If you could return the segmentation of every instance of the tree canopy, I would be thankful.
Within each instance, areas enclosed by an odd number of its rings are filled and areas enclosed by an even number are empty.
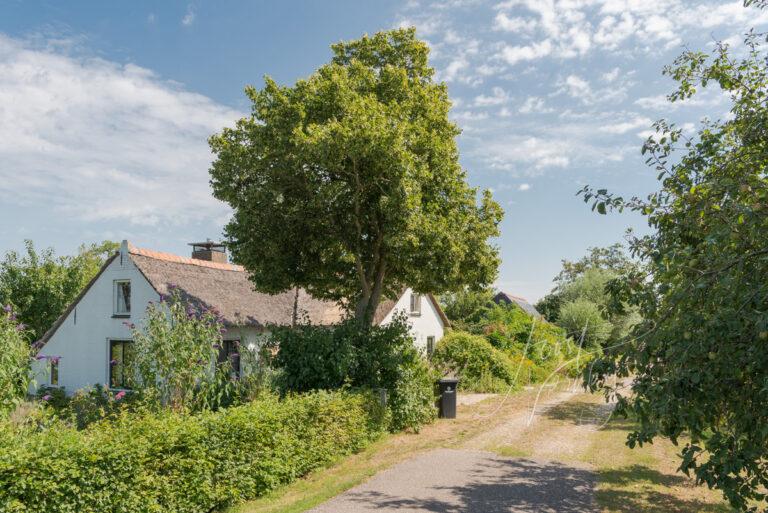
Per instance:
[[[58,317],[96,274],[106,259],[119,248],[119,244],[109,241],[80,247],[76,255],[56,257],[51,248],[40,251],[36,250],[32,241],[25,241],[26,253],[22,255],[14,251],[8,252],[0,263],[0,305],[11,305],[18,320],[26,326],[24,333],[30,342],[39,339],[53,324]]]
[[[648,163],[658,174],[660,189],[646,197],[623,198],[587,187],[581,193],[601,212],[628,209],[643,214],[655,232],[631,241],[631,250],[646,266],[647,272],[637,270],[613,286],[614,306],[626,304],[637,306],[644,319],[622,345],[606,353],[586,376],[588,384],[618,398],[618,412],[635,416],[640,424],[628,440],[630,445],[648,443],[659,435],[683,444],[681,470],[695,475],[697,481],[722,490],[733,506],[744,510],[767,507],[765,491],[768,484],[768,349],[768,146],[768,72],[764,37],[750,33],[745,40],[745,50],[739,58],[732,57],[726,44],[718,44],[711,55],[688,50],[664,71],[679,84],[669,98],[672,102],[687,100],[706,87],[719,87],[731,100],[730,114],[723,120],[705,120],[695,136],[689,137],[671,122],[657,121],[656,132],[642,147]],[[633,376],[630,394],[608,385],[608,375]]]
[[[233,207],[233,217],[224,230],[235,261],[246,266],[257,289],[272,293],[302,286],[317,297],[348,302],[356,317],[369,323],[381,298],[399,294],[407,285],[419,292],[439,293],[469,285],[490,284],[495,278],[499,261],[498,250],[488,239],[497,236],[502,210],[486,190],[478,201],[478,191],[467,184],[455,140],[460,131],[447,117],[451,105],[445,84],[433,81],[434,70],[428,65],[428,46],[417,38],[414,29],[398,29],[332,45],[333,59],[307,78],[289,86],[280,86],[267,76],[264,89],[245,88],[253,105],[251,115],[209,139],[216,158],[210,171],[214,195]]]
[[[628,257],[623,246],[619,243],[610,246],[589,248],[587,255],[576,261],[562,260],[562,269],[554,280],[555,288],[537,303],[536,308],[550,321],[566,329],[568,335],[594,349],[619,341],[639,319],[636,309],[628,307],[619,311],[612,307],[613,298],[610,293],[611,285],[621,277],[637,270],[639,264]]]

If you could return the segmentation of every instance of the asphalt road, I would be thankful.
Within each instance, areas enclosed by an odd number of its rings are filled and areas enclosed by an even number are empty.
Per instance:
[[[469,450],[438,449],[421,455],[381,472],[368,481],[311,510],[316,513],[354,513],[397,511],[406,513],[415,512],[460,513],[536,512],[577,513],[597,511],[594,501],[595,474],[589,470],[551,462],[539,462],[527,459],[502,457],[490,452]]]

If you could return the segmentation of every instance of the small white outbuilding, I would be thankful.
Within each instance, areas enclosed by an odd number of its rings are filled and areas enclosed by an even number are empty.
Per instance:
[[[194,243],[191,258],[136,247],[123,240],[119,251],[105,262],[100,271],[39,341],[40,347],[33,371],[37,385],[65,387],[67,393],[98,384],[120,389],[124,387],[123,359],[132,340],[131,323],[140,326],[149,302],[156,302],[176,286],[184,298],[197,305],[217,310],[223,318],[226,329],[222,358],[235,351],[235,342],[246,344],[257,343],[271,325],[291,325],[297,317],[321,325],[333,324],[343,318],[344,310],[335,302],[317,299],[300,289],[274,294],[256,292],[243,267],[228,263],[224,247],[210,242]],[[407,288],[400,297],[382,301],[374,317],[374,323],[382,325],[389,323],[397,313],[404,312],[408,317],[416,346],[426,353],[431,352],[449,324],[436,299],[430,294],[420,295]]]

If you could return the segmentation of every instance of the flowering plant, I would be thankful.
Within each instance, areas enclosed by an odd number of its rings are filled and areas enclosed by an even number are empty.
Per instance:
[[[25,397],[31,380],[30,373],[30,365],[32,358],[32,350],[25,337],[26,326],[17,321],[11,305],[6,305],[0,312],[0,415],[5,415],[15,408]]]
[[[217,363],[224,330],[223,319],[216,310],[197,305],[185,297],[177,287],[169,286],[169,295],[161,295],[159,303],[150,303],[142,327],[131,326],[134,341],[131,354],[124,363],[131,388],[146,390],[151,389],[163,404],[176,410],[209,405],[196,403],[215,400],[210,391],[214,389],[223,395],[232,371],[229,361]]]

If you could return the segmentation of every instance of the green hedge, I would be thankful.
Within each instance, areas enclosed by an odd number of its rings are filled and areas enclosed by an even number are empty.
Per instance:
[[[502,351],[496,348],[482,336],[463,332],[450,332],[440,340],[432,357],[433,364],[445,373],[453,373],[459,377],[459,389],[476,392],[502,392],[515,385],[516,367],[510,358]]]
[[[167,412],[159,414],[125,414],[112,421],[99,422],[82,431],[60,425],[38,432],[15,431],[7,424],[0,427],[0,511],[33,513],[172,512],[209,512],[243,500],[256,497],[364,447],[386,428],[387,416],[372,396],[341,391],[332,393],[322,392],[290,397],[280,401],[270,398],[242,406],[194,415],[184,415]]]
[[[426,361],[415,347],[406,318],[402,316],[396,316],[393,321],[383,326],[362,327],[353,320],[330,326],[301,325],[289,328],[277,328],[272,331],[270,343],[279,349],[273,363],[281,372],[278,384],[283,391],[300,392],[323,389],[335,389],[346,386],[375,389],[384,388],[389,394],[389,404],[392,415],[391,430],[398,431],[409,428],[417,431],[436,417],[434,388],[437,377],[432,372]]]

